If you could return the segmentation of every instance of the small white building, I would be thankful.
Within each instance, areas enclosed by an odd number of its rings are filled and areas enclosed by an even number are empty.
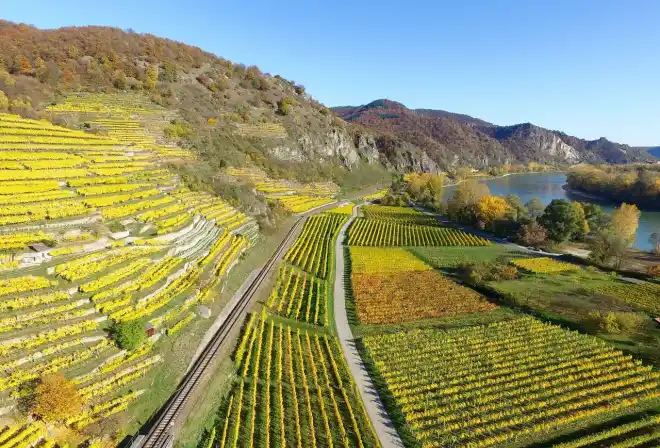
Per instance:
[[[130,232],[128,231],[124,231],[120,232],[115,232],[110,234],[109,237],[113,240],[118,241],[116,240],[121,240],[128,237],[130,234]]]
[[[202,305],[198,305],[200,306],[197,306],[197,311],[199,315],[203,318],[207,319],[211,317],[212,313],[210,309],[206,306]]]
[[[21,259],[22,263],[29,264],[39,264],[52,258],[48,253],[52,248],[42,243],[36,243],[29,246],[34,252],[27,252],[16,257]]]

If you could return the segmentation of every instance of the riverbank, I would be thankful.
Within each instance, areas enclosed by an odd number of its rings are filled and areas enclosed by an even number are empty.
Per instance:
[[[567,183],[561,187],[567,192],[567,193],[586,198],[596,200],[600,202],[607,202],[616,203],[619,201],[612,201],[602,197],[597,196],[593,194],[588,193],[578,190],[569,187]]]
[[[592,193],[587,192],[570,187],[566,183],[562,188],[570,194],[572,194],[594,200],[604,203],[613,204],[619,204],[624,203],[634,204],[641,210],[651,212],[656,212],[660,211],[657,207],[650,207],[643,205],[641,205],[631,201],[629,202],[625,200],[621,199],[604,196],[602,196]]]
[[[456,186],[468,180],[481,180],[488,181],[500,179],[516,175],[542,174],[558,174],[565,173],[565,171],[532,171],[528,172],[508,173],[502,175],[494,176],[484,175],[486,176],[473,176],[463,180],[454,183],[448,184],[443,184],[443,187],[447,187]]]

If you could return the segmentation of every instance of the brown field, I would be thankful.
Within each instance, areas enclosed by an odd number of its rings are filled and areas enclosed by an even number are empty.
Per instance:
[[[487,301],[479,294],[454,282],[432,270],[387,274],[353,274],[351,277],[353,293],[358,318],[362,324],[383,324],[412,321],[420,319],[444,317],[491,310],[496,307]]]

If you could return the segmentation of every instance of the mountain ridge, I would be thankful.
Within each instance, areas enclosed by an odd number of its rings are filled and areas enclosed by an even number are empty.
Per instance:
[[[409,109],[399,102],[384,99],[380,99],[361,106],[344,106],[331,109],[348,122],[358,123],[369,129],[387,134],[415,144],[426,150],[434,152],[447,163],[452,164],[461,160],[461,148],[478,168],[492,164],[537,162],[553,164],[598,163],[626,163],[652,161],[652,153],[601,138],[596,140],[587,140],[544,128],[528,122],[506,126],[499,126],[468,115],[430,109]]]

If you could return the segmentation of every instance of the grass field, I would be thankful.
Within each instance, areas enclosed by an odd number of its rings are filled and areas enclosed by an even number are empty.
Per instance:
[[[456,267],[463,263],[478,261],[489,262],[494,262],[500,257],[508,259],[520,256],[504,245],[493,244],[493,245],[482,247],[414,247],[410,249],[415,255],[429,264],[439,269],[450,268]]]

